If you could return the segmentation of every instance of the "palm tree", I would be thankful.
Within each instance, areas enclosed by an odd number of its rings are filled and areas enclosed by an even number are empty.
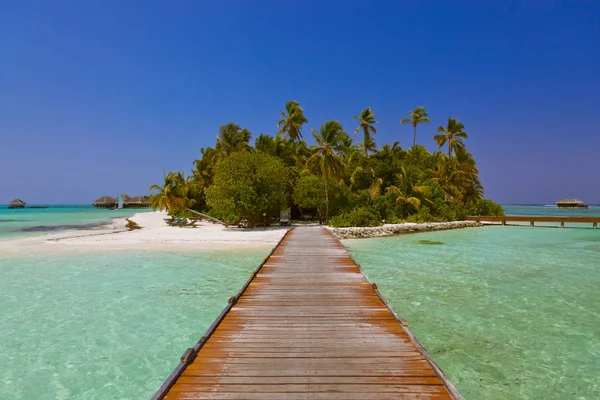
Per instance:
[[[376,146],[374,140],[371,138],[370,133],[376,134],[376,130],[373,125],[378,123],[374,117],[374,112],[368,107],[362,111],[360,115],[354,116],[354,120],[355,119],[359,121],[359,126],[355,129],[354,134],[356,135],[358,131],[362,129],[364,133],[363,146],[363,150],[365,151],[365,155],[367,155],[369,150],[373,150]]]
[[[461,189],[463,202],[467,205],[473,205],[477,203],[477,201],[483,198],[483,187],[478,176],[479,172],[476,166],[476,162],[471,153],[466,150],[467,149],[463,147],[456,149],[453,160],[456,161],[457,168],[465,177],[463,185]]]
[[[424,107],[420,106],[409,112],[409,118],[404,118],[400,120],[400,124],[409,123],[414,126],[414,135],[413,146],[416,145],[416,141],[417,125],[423,122],[427,122],[430,123],[430,118],[429,120],[428,114]]]
[[[432,203],[429,199],[423,198],[431,192],[431,187],[422,183],[423,172],[416,166],[409,165],[400,167],[400,172],[396,176],[396,185],[387,187],[386,189],[388,193],[392,193],[397,194],[396,203],[404,205],[408,204],[418,211],[422,204],[422,200]]]
[[[346,165],[351,165],[352,161],[358,158],[362,155],[362,152],[359,144],[354,142],[353,137],[347,134],[340,135],[339,154],[341,154],[343,163]]]
[[[433,181],[438,183],[444,192],[444,202],[449,203],[456,198],[460,199],[462,198],[461,189],[463,187],[466,178],[463,172],[456,168],[456,164],[455,160],[448,158],[442,153],[438,153],[437,161],[435,168],[431,171],[433,179]]]
[[[407,151],[406,156],[406,161],[407,163],[418,167],[423,170],[425,170],[430,167],[431,159],[431,154],[427,150],[425,146],[421,145],[417,145],[412,147]]]
[[[219,127],[219,132],[217,138],[216,148],[220,156],[227,156],[236,151],[246,150],[250,149],[249,141],[251,138],[251,133],[246,129],[242,129],[237,125],[233,123],[228,123]]]
[[[163,170],[163,177],[164,181],[162,187],[156,184],[150,186],[149,191],[157,191],[159,192],[150,196],[149,201],[153,211],[166,209],[169,212],[175,212],[186,208],[187,200],[182,192],[185,179],[182,183],[183,174],[179,172],[180,173],[175,174],[171,172],[167,174]]]
[[[328,121],[322,125],[318,132],[313,129],[312,134],[316,142],[315,151],[313,155],[307,160],[307,167],[322,177],[324,182],[326,201],[325,220],[328,221],[329,211],[329,205],[328,182],[330,178],[340,177],[343,173],[345,166],[342,160],[341,152],[344,139],[347,135],[338,121]]]
[[[302,137],[301,130],[303,124],[308,122],[304,115],[304,113],[298,102],[294,100],[289,100],[285,106],[286,112],[280,111],[281,116],[283,117],[278,123],[279,130],[277,134],[284,134],[284,136],[289,138],[293,142],[300,140]]]
[[[464,125],[455,118],[449,117],[446,128],[440,125],[436,131],[441,133],[434,136],[434,139],[440,148],[448,142],[448,157],[451,157],[452,151],[464,147],[463,137],[464,139],[468,138],[468,134],[464,130]]]

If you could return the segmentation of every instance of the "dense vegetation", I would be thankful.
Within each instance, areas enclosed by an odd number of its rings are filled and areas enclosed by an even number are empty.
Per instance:
[[[457,118],[448,118],[446,125],[439,126],[434,139],[440,149],[433,153],[417,143],[417,126],[424,122],[431,123],[427,111],[419,106],[399,123],[412,125],[414,130],[413,145],[406,151],[397,142],[377,147],[375,141],[377,119],[373,110],[367,108],[355,117],[357,126],[353,133],[363,140],[356,140],[336,121],[328,121],[311,131],[315,144],[310,146],[303,140],[303,128],[308,122],[298,101],[288,101],[278,123],[279,129],[275,136],[261,134],[250,144],[252,136],[250,132],[233,123],[220,126],[215,147],[202,148],[200,158],[194,161],[192,173],[187,177],[181,172],[165,173],[163,185],[152,185],[149,189],[157,192],[149,198],[154,209],[167,209],[170,214],[184,214],[189,209],[205,212],[232,222],[244,218],[250,226],[267,221],[269,216],[279,216],[280,210],[293,206],[319,220],[335,226],[369,226],[406,221],[418,222],[459,220],[468,215],[502,215],[502,208],[484,197],[475,160],[464,144],[469,135]]]

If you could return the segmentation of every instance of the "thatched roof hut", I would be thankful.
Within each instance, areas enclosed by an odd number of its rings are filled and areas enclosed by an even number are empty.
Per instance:
[[[108,196],[104,196],[94,201],[93,205],[96,207],[101,208],[112,208],[117,206],[119,201],[115,198]]]
[[[566,198],[556,202],[556,206],[560,208],[588,208],[588,205],[582,201],[577,199],[571,198]]]
[[[25,202],[19,199],[14,199],[14,200],[10,202],[8,208],[24,208],[26,204]]]
[[[122,194],[123,200],[123,206],[126,208],[142,208],[149,207],[149,203],[146,197],[142,196],[130,197],[124,194],[123,196]]]

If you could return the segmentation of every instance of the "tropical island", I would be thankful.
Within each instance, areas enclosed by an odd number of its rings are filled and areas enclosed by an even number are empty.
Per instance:
[[[415,108],[399,124],[413,125],[414,137],[412,147],[405,149],[397,142],[378,147],[375,140],[377,122],[374,110],[367,108],[355,116],[356,126],[351,136],[337,120],[323,122],[319,129],[311,129],[315,144],[309,146],[303,138],[303,128],[308,121],[298,101],[289,100],[281,114],[276,135],[260,134],[251,146],[252,133],[233,122],[219,126],[215,147],[202,148],[200,158],[194,160],[192,172],[187,176],[181,171],[164,173],[162,185],[152,185],[149,190],[156,192],[148,199],[153,209],[166,209],[172,216],[184,216],[194,210],[231,223],[244,221],[246,226],[268,225],[272,219],[277,220],[282,210],[289,209],[335,227],[376,226],[386,223],[419,222],[438,222],[464,220],[467,215],[504,215],[501,206],[485,198],[475,159],[464,144],[468,136],[463,124],[456,118],[449,117],[444,125],[439,126],[433,139],[440,149],[432,153],[417,142],[417,127],[423,123],[432,123],[424,106]]]

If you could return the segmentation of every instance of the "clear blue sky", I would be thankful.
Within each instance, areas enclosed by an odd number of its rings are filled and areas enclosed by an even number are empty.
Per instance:
[[[398,140],[405,149],[412,143],[412,128],[397,122],[416,106],[426,106],[433,124],[420,126],[417,140],[434,150],[434,130],[451,115],[460,118],[470,136],[466,144],[476,157],[487,196],[501,203],[551,203],[562,197],[577,197],[589,203],[600,203],[600,121],[600,2],[596,1],[184,1],[73,0],[49,1],[0,1],[0,204],[19,197],[30,203],[87,203],[104,194],[146,194],[149,184],[161,182],[163,170],[189,170],[201,147],[213,146],[219,124],[234,122],[249,129],[255,137],[262,133],[275,134],[279,112],[289,98],[300,101],[310,122],[303,134],[310,139],[310,129],[329,119],[338,119],[350,133],[355,127],[353,116],[369,105],[380,122],[376,138],[378,145]]]

